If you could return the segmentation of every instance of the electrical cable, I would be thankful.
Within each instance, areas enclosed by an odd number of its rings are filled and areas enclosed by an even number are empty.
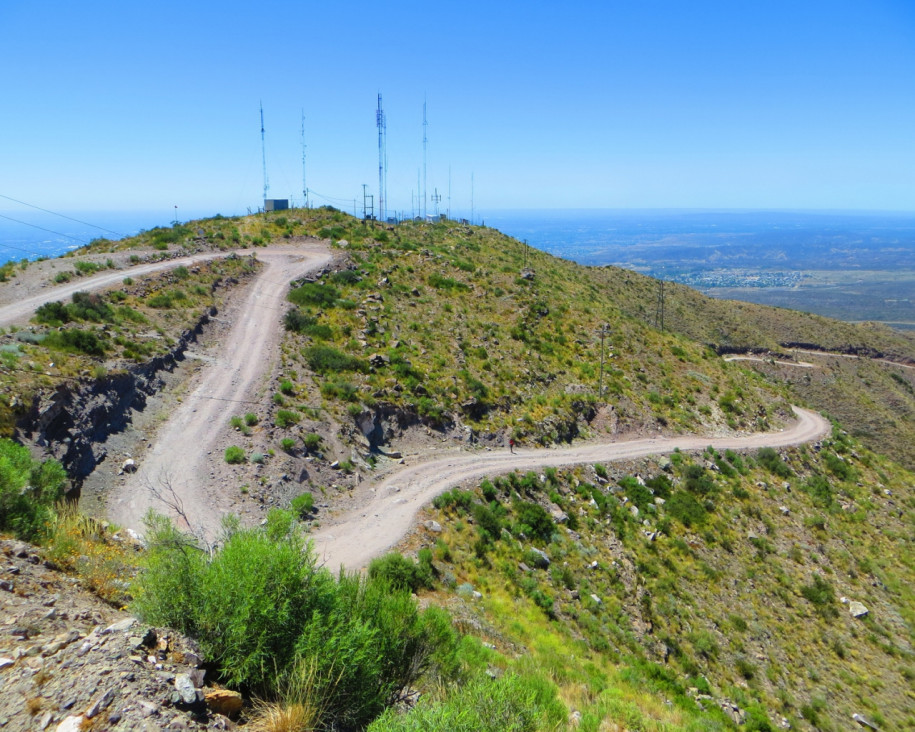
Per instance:
[[[46,232],[65,237],[84,244],[89,244],[90,242],[71,235],[49,229],[13,218],[2,214],[0,214],[0,218],[1,218],[38,229]],[[23,249],[4,244],[4,246],[22,251],[28,251]]]
[[[127,235],[87,222],[77,219],[25,202],[16,199],[0,193],[1,198],[47,213],[98,229],[115,235],[124,239]]]

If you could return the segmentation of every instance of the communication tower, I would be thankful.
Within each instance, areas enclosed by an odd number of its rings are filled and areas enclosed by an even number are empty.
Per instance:
[[[386,117],[383,111],[382,102],[382,96],[379,92],[378,97],[378,104],[376,112],[376,124],[378,131],[379,173],[379,184],[378,193],[379,197],[378,212],[379,219],[385,221],[386,181],[387,164],[386,147]]]
[[[423,183],[422,192],[423,200],[422,211],[423,219],[425,220],[427,216],[427,190],[426,185],[427,179],[426,174],[427,170],[426,163],[427,136],[426,102],[424,98],[423,109]]]
[[[301,133],[302,155],[302,173],[303,195],[303,208],[309,208],[308,197],[308,190],[306,182],[306,153],[305,130],[305,120],[304,109],[302,109],[301,120]]]
[[[266,203],[268,197],[269,187],[269,183],[267,175],[265,145],[265,136],[264,119],[262,101],[260,105],[261,134],[262,146],[263,181],[264,185],[263,194],[263,198]]]

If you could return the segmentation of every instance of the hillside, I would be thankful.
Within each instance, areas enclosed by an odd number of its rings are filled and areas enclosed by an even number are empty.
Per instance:
[[[47,556],[111,601],[135,597],[132,608],[154,625],[172,625],[205,645],[209,677],[243,690],[249,704],[240,721],[261,730],[250,702],[257,696],[338,728],[361,728],[388,707],[371,729],[780,729],[845,729],[854,713],[883,729],[911,727],[915,600],[911,592],[915,477],[891,460],[911,462],[914,346],[906,335],[778,310],[709,300],[685,288],[666,287],[664,331],[654,326],[657,284],[636,274],[560,261],[489,229],[448,222],[391,226],[360,222],[332,208],[196,222],[118,242],[100,241],[73,256],[19,267],[0,291],[0,306],[39,292],[48,300],[27,324],[17,319],[2,338],[3,425],[38,454],[59,456],[81,491],[84,510],[100,514],[113,486],[131,491],[134,456],[142,469],[169,421],[182,413],[204,415],[206,434],[187,434],[184,447],[215,503],[237,509],[245,524],[226,523],[217,543],[154,523],[137,581],[125,585],[138,559],[100,523],[78,524],[52,509],[29,529]],[[400,546],[411,559],[389,558],[371,568],[368,580],[332,576],[305,551],[301,532],[343,532],[345,516],[406,501],[397,484],[437,457],[456,463],[495,454],[520,461],[481,480],[457,476]],[[784,428],[799,401],[839,419],[831,438],[794,449],[704,452],[528,471],[542,455],[638,438],[735,438]],[[196,390],[225,358],[236,323],[257,310],[254,326],[282,328],[282,341],[241,357],[264,371],[263,380],[198,411]],[[288,281],[266,282],[260,252],[328,247],[334,260],[291,284],[285,307],[241,307],[265,285],[282,294]],[[0,525],[15,531],[29,472],[16,467],[17,490],[0,492]],[[106,272],[115,275],[102,290],[53,298],[53,293]],[[385,691],[358,703],[346,694],[374,686]],[[448,608],[452,622],[423,609]],[[730,352],[761,360],[727,361]]]

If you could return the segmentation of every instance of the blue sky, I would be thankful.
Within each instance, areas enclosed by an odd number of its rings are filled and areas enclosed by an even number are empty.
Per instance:
[[[305,108],[308,182],[316,203],[332,202],[350,211],[365,182],[377,196],[376,94],[382,92],[388,123],[388,207],[409,212],[422,162],[422,104],[428,102],[427,190],[447,197],[450,167],[452,213],[467,215],[473,174],[476,211],[510,208],[766,208],[915,210],[915,3],[907,0],[725,2],[656,0],[555,3],[481,2],[308,3],[190,2],[125,3],[0,0],[0,66],[4,92],[0,120],[0,193],[58,211],[149,210],[186,214],[239,213],[261,204],[262,188],[259,101],[264,107],[271,197],[302,196],[301,110]],[[0,198],[0,211],[17,211],[17,206]]]

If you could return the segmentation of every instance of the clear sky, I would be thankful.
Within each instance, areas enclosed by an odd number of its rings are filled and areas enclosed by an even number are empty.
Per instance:
[[[427,193],[438,187],[446,208],[450,169],[453,214],[469,212],[472,174],[477,212],[505,208],[669,207],[915,210],[915,3],[910,0],[768,0],[764,2],[647,0],[555,3],[507,2],[244,2],[239,0],[139,3],[0,0],[0,193],[58,211],[151,210],[192,214],[241,213],[262,203],[259,103],[264,103],[270,197],[302,197],[301,112],[305,113],[308,185],[317,204],[331,202],[350,211],[365,182],[378,195],[376,96],[382,92],[388,127],[388,209],[409,210],[422,162],[422,105],[428,101]],[[16,205],[0,198],[0,211],[16,211]]]

